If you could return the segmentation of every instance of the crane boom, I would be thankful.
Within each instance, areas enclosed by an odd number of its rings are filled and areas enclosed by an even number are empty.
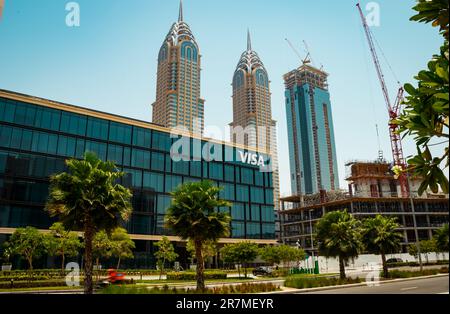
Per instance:
[[[386,84],[374,43],[372,35],[366,19],[363,13],[359,3],[356,4],[361,18],[372,56],[380,83],[388,112],[389,116],[389,131],[394,165],[399,167],[404,171],[406,168],[406,164],[404,158],[402,146],[401,137],[398,133],[398,125],[392,122],[400,115],[400,107],[403,100],[403,95],[404,91],[402,86],[399,88],[396,100],[393,107],[391,104]],[[409,193],[406,175],[402,172],[399,176],[398,179],[401,191],[403,197],[408,197]]]
[[[393,110],[392,109],[384,77],[379,60],[375,47],[372,36],[371,32],[367,23],[367,21],[362,11],[359,3],[357,3],[357,5],[363,24],[366,36],[368,40],[370,50],[372,54],[373,59],[379,80],[381,84],[382,92],[383,90],[383,95],[385,99],[386,105],[389,111]]]
[[[299,58],[302,62],[302,64],[306,64],[311,62],[308,59],[310,55],[308,51],[308,53],[305,59],[302,59],[302,58],[299,52],[298,51],[290,41],[286,37],[285,39],[294,52]]]

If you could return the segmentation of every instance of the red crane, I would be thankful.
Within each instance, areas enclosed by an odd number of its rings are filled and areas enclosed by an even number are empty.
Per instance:
[[[366,19],[362,11],[359,3],[356,4],[359,11],[365,32],[369,45],[375,66],[381,86],[389,116],[389,131],[394,165],[404,170],[406,169],[406,165],[403,153],[401,137],[397,132],[398,128],[398,125],[392,123],[400,114],[400,106],[403,100],[404,88],[400,87],[394,104],[393,106],[390,100],[386,84],[374,43],[372,34]],[[401,190],[402,197],[408,197],[409,194],[408,189],[407,177],[403,171],[398,178],[399,183]]]

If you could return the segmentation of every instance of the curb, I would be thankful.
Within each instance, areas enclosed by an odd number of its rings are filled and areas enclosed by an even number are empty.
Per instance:
[[[283,291],[278,291],[266,293],[264,294],[296,294],[309,292],[342,289],[354,287],[358,287],[367,286],[367,283],[355,283],[357,284],[338,285],[334,286],[330,286],[311,288],[300,289],[288,288],[293,290]],[[423,279],[433,278],[449,276],[449,274],[439,274],[435,275],[407,278],[401,278],[389,280],[379,281],[379,284],[386,284],[400,282],[416,280]]]

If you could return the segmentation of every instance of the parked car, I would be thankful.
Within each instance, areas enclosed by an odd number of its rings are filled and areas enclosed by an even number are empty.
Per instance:
[[[391,259],[387,259],[386,263],[388,264],[397,263],[401,263],[404,261],[400,258],[389,258]]]
[[[253,275],[256,276],[267,276],[271,275],[273,271],[271,267],[261,266],[262,267],[258,267],[253,270]]]

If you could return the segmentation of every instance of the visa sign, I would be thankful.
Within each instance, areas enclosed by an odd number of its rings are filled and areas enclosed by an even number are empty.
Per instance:
[[[263,156],[259,155],[255,153],[252,153],[239,151],[241,161],[244,163],[245,163],[256,166],[256,165],[262,167],[264,166],[264,160]]]

